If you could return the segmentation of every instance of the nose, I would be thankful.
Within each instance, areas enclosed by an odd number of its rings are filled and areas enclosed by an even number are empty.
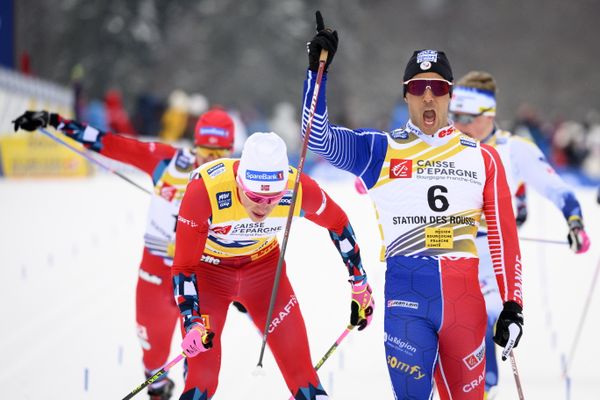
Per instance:
[[[427,86],[423,95],[423,98],[424,102],[432,102],[434,97],[433,92],[430,86]]]

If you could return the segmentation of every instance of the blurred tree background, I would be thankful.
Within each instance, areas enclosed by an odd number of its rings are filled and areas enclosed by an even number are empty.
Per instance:
[[[394,105],[401,95],[401,79],[406,62],[414,49],[435,48],[446,52],[453,66],[455,79],[472,69],[486,69],[496,76],[499,88],[499,120],[514,120],[520,104],[529,103],[541,111],[542,119],[584,119],[591,109],[600,106],[599,0],[514,0],[492,1],[466,0],[330,0],[326,1],[274,0],[126,0],[17,0],[15,4],[16,54],[29,53],[33,75],[69,85],[75,65],[83,66],[83,91],[88,98],[100,98],[109,87],[122,90],[127,108],[131,110],[138,95],[146,93],[165,98],[176,88],[204,94],[211,102],[241,108],[249,104],[267,110],[282,101],[289,101],[300,109],[302,85],[307,64],[306,43],[314,34],[314,11],[322,10],[326,25],[339,31],[340,44],[329,75],[330,112],[332,119],[353,126],[385,126]]]

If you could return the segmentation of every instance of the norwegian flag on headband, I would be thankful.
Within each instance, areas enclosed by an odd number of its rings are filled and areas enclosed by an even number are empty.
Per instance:
[[[261,191],[270,191],[270,185],[268,184],[262,184],[261,187]]]

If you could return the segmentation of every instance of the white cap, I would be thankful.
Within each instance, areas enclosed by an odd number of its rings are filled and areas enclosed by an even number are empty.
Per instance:
[[[285,142],[276,134],[272,132],[256,132],[248,137],[244,144],[238,168],[238,176],[246,188],[252,192],[261,193],[266,193],[281,192],[287,188],[287,184],[289,172],[289,163],[287,155],[287,148]]]

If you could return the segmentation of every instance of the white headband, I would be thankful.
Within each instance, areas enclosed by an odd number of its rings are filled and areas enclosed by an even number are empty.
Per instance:
[[[461,86],[456,86],[454,88],[450,105],[450,112],[459,113],[464,113],[477,115],[496,116],[496,102],[494,94],[490,91]]]

